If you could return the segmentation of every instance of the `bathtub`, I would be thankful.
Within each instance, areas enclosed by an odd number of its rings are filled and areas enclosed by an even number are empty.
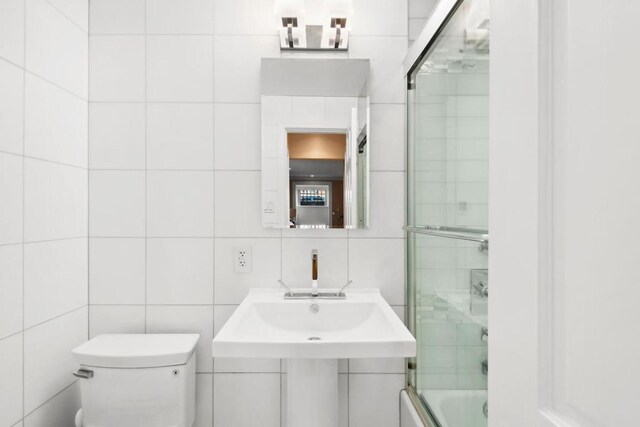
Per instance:
[[[438,421],[441,427],[487,427],[487,419],[483,412],[483,406],[487,399],[487,390],[427,390],[420,393],[424,401],[426,401],[433,415]]]

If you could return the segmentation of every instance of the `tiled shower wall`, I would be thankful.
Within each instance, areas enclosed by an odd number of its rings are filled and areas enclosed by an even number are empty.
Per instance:
[[[90,336],[105,332],[199,331],[197,425],[223,427],[285,426],[282,408],[286,368],[279,360],[212,360],[209,343],[251,287],[277,287],[279,277],[295,287],[309,284],[309,252],[313,247],[320,251],[320,276],[332,277],[336,285],[351,279],[359,286],[380,287],[401,316],[404,310],[404,237],[401,227],[404,220],[405,134],[405,90],[401,64],[408,44],[408,6],[406,0],[355,1],[349,53],[327,56],[371,59],[371,228],[367,230],[278,230],[262,228],[260,210],[260,58],[281,56],[272,0],[90,0],[90,288]],[[403,360],[354,360],[341,363],[342,426],[392,427],[398,425],[398,392],[404,385]],[[235,273],[231,259],[235,246],[251,246],[253,263],[251,273]]]
[[[78,390],[72,372],[76,367],[69,351],[87,339],[87,193],[87,129],[88,1],[28,0],[1,0],[0,5],[0,426],[51,427],[67,427],[73,425],[73,417],[79,405]]]

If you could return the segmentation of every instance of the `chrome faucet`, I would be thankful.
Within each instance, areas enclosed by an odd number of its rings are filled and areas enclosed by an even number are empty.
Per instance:
[[[312,263],[312,278],[311,297],[317,297],[319,293],[318,290],[318,249],[313,249],[311,253]]]

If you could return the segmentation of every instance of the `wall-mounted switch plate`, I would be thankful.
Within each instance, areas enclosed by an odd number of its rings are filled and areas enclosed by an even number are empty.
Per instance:
[[[235,272],[242,273],[246,273],[251,272],[252,262],[251,251],[251,247],[234,247],[234,264]]]

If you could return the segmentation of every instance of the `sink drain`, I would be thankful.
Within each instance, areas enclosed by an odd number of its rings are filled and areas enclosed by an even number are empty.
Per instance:
[[[319,337],[314,337],[316,336],[307,338],[308,341],[318,341],[322,339]]]

